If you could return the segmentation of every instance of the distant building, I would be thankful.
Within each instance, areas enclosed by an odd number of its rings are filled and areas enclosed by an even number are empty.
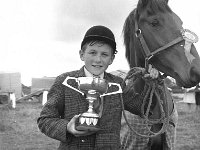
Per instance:
[[[9,93],[13,93],[11,92],[15,93],[16,98],[20,98],[22,93],[21,82],[21,74],[18,72],[14,72],[16,73],[0,73],[0,95],[4,95]]]
[[[198,105],[200,105],[200,87],[198,84],[197,86],[190,88],[186,89],[186,92],[184,94],[183,101],[182,102],[188,103],[192,103]]]
[[[32,78],[31,93],[32,93],[39,90],[44,89],[45,89],[49,90],[50,88],[53,84],[55,80],[55,77],[45,77],[41,78]]]

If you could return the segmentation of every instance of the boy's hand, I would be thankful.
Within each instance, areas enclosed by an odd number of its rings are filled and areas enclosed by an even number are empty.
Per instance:
[[[154,79],[158,78],[159,74],[159,73],[157,69],[153,68],[151,64],[149,64],[148,70],[148,74],[146,74],[145,73],[144,78],[149,78]]]
[[[76,119],[78,119],[80,115],[75,115],[70,121],[67,125],[67,131],[71,133],[72,134],[77,137],[90,135],[94,133],[95,132],[89,131],[80,131],[76,130],[75,125]]]

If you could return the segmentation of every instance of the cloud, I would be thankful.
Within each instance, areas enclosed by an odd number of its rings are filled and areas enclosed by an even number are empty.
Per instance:
[[[114,33],[116,38],[118,53],[113,64],[107,70],[111,71],[119,69],[128,69],[127,62],[125,56],[125,50],[123,46],[123,40],[121,36],[123,25],[126,18],[129,14],[136,6],[137,0],[2,0],[0,3],[0,37],[1,45],[0,43],[1,59],[4,65],[1,65],[0,71],[20,71],[22,74],[22,82],[26,85],[30,85],[31,77],[56,76],[64,72],[80,68],[84,64],[79,58],[78,52],[80,48],[80,44],[85,33],[91,26],[100,24],[109,27]],[[178,14],[183,21],[185,26],[189,26],[188,28],[195,32],[200,36],[200,12],[197,4],[197,0],[191,0],[190,2],[181,0],[170,0],[169,2],[174,12]],[[198,42],[198,47],[200,47],[200,42]]]
[[[131,1],[119,0],[108,0],[104,1],[100,0],[82,0],[77,2],[77,0],[72,0],[74,1],[60,1],[60,2],[57,6],[57,39],[62,40],[69,42],[68,41],[80,40],[83,36],[87,29],[93,25],[97,25],[99,24],[104,25],[111,28],[113,30],[122,30],[122,25],[124,21],[126,16],[128,16],[129,13],[132,8]]]

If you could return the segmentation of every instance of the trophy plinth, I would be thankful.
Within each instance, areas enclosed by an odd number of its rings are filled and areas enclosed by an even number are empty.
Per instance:
[[[79,124],[80,125],[76,126],[76,129],[81,131],[85,130],[96,131],[100,130],[98,123],[99,117],[99,115],[93,112],[86,112],[82,114],[81,115],[79,118]]]
[[[70,77],[68,76],[63,83],[66,86],[82,94],[82,95],[86,95],[86,99],[89,103],[88,111],[83,113],[79,116],[79,123],[76,127],[77,130],[85,130],[96,131],[101,130],[99,127],[99,122],[100,116],[93,110],[94,101],[98,100],[98,98],[103,96],[115,94],[120,93],[122,93],[122,90],[120,85],[116,83],[112,83],[108,82],[104,79],[89,77],[78,77],[80,78]],[[70,79],[76,80],[76,81],[78,84],[78,89],[74,88],[66,82]],[[108,87],[113,85],[118,87],[118,91],[107,93]]]
[[[99,93],[94,90],[89,90],[89,86],[87,85],[85,89],[83,85],[78,88],[84,88],[81,90],[86,92],[86,98],[89,103],[88,111],[80,115],[79,120],[79,125],[75,128],[78,130],[85,130],[96,131],[100,130],[98,123],[99,117],[99,116],[93,109],[93,104],[95,100],[96,102],[98,95],[99,97]],[[86,89],[88,90],[85,90]]]

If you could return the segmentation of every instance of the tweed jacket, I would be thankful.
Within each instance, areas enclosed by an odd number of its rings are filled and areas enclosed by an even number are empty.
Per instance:
[[[49,92],[48,97],[47,103],[44,105],[39,117],[37,121],[39,129],[46,135],[52,138],[60,141],[59,150],[117,150],[121,148],[120,141],[121,115],[122,113],[121,96],[118,94],[108,95],[104,97],[103,108],[102,116],[99,121],[100,127],[102,129],[94,134],[88,136],[76,137],[68,132],[66,128],[68,123],[74,115],[77,115],[87,111],[88,109],[88,104],[84,97],[78,92],[73,90],[62,84],[64,80],[65,80],[67,76],[76,77],[81,77],[85,76],[83,67],[79,70],[65,73],[57,77]],[[118,83],[121,84],[123,80],[122,78],[113,75],[105,72],[104,77],[108,82]],[[65,104],[64,119],[60,118],[58,110],[58,102],[64,100]],[[124,100],[124,105],[130,110],[132,109],[131,100]],[[68,83],[72,86],[77,88],[77,84],[74,80],[69,80]],[[116,91],[115,87],[108,87],[108,92]]]

